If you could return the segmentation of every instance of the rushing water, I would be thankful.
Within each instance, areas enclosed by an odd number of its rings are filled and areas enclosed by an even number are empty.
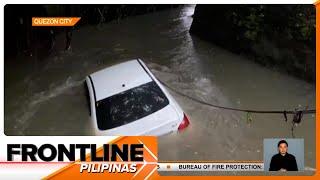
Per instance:
[[[55,52],[47,58],[40,59],[35,56],[31,57],[23,57],[5,60],[5,134],[10,135],[92,135],[88,111],[82,83],[86,75],[113,64],[138,57],[142,58],[157,77],[168,84],[184,93],[212,103],[239,108],[246,108],[266,110],[289,110],[307,105],[311,108],[315,108],[315,85],[258,65],[251,61],[190,35],[188,31],[192,22],[192,17],[194,6],[186,6],[180,8],[127,18],[117,22],[112,22],[98,27],[88,26],[75,30],[73,34],[72,52],[63,52],[64,34],[57,37],[58,45]],[[191,120],[191,125],[181,133],[166,135],[159,138],[159,160],[263,160],[263,138],[282,137],[291,137],[291,123],[284,121],[283,115],[252,114],[252,122],[248,123],[246,118],[247,114],[223,110],[210,107],[193,102],[172,92],[174,96]],[[299,138],[304,138],[305,146],[305,166],[310,169],[315,168],[315,115],[305,115],[301,124],[295,128],[294,135]]]

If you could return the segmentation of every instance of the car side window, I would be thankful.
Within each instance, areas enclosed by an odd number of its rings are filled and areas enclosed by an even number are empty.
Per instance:
[[[90,100],[89,89],[87,88],[89,88],[86,81],[84,83],[84,91],[86,99],[87,106],[88,108],[89,114],[91,117],[91,104]]]

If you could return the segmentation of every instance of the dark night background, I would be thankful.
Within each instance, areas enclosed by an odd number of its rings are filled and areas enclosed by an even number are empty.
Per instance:
[[[235,53],[243,54],[261,64],[272,67],[277,67],[297,77],[310,81],[315,81],[315,8],[311,5],[197,5],[195,9],[194,18],[189,32],[194,35],[227,49]],[[31,17],[36,16],[78,16],[82,18],[80,22],[75,28],[79,28],[84,25],[88,24],[95,25],[125,18],[131,16],[139,15],[176,7],[180,5],[5,5],[5,57],[21,54],[29,55],[34,54],[40,57],[49,55],[51,35],[49,30],[53,29],[55,34],[63,33],[66,28],[42,28],[31,27]]]
[[[269,66],[277,65],[284,69],[291,74],[304,79],[315,81],[315,42],[316,38],[315,27],[315,7],[312,5],[197,5],[195,9],[194,20],[191,27],[190,32],[196,35],[208,40],[233,52],[247,55],[259,63]]]

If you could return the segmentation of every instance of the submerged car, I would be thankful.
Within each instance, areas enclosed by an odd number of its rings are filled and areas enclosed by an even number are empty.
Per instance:
[[[149,135],[158,136],[182,130],[188,126],[190,122],[188,118],[179,105],[159,81],[158,81],[141,59],[132,60],[109,67],[94,73],[86,77],[86,83],[87,95],[92,123],[97,135]]]

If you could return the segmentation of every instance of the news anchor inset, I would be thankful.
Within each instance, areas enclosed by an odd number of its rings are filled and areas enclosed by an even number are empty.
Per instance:
[[[294,155],[288,153],[288,145],[287,141],[283,140],[280,140],[278,143],[278,154],[275,154],[272,158],[270,164],[269,171],[298,171],[298,169],[296,159]]]

